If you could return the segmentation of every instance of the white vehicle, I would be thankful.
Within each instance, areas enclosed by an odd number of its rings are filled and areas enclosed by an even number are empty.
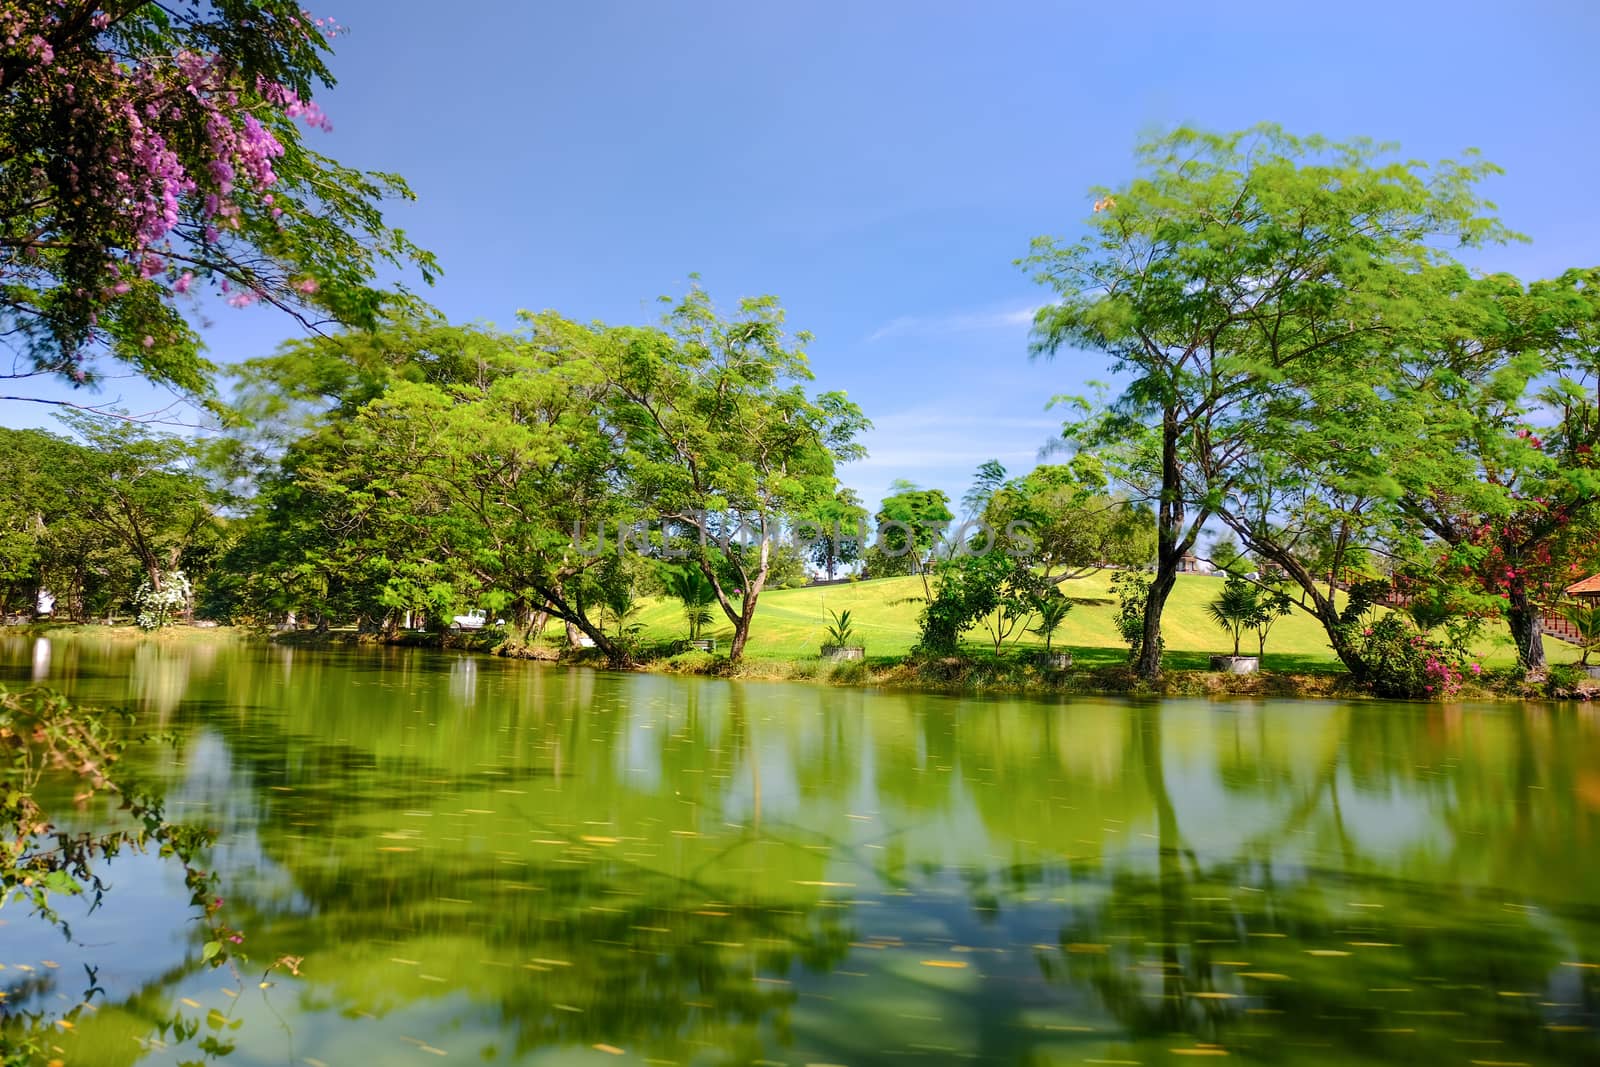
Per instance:
[[[480,630],[486,625],[487,619],[486,612],[481,609],[473,609],[463,615],[457,615],[452,618],[452,626],[459,630]]]

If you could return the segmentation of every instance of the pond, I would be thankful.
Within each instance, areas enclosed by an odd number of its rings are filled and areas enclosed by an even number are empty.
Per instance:
[[[237,973],[205,967],[179,873],[150,856],[119,856],[98,912],[70,901],[71,940],[12,905],[0,914],[0,984],[9,1010],[93,1005],[59,1041],[67,1064],[172,1064],[201,1061],[204,1035],[221,1035],[211,1055],[235,1064],[631,1063],[673,1064],[1162,1064],[1215,1056],[1262,1063],[1600,1063],[1600,719],[1590,707],[1355,703],[985,699],[600,672],[411,650],[328,652],[249,644],[96,643],[0,641],[0,681],[44,680],[88,701],[126,703],[177,743],[139,758],[166,783],[171,814],[215,826],[226,921],[245,932],[252,963]],[[261,967],[284,954],[305,957],[299,977]],[[160,1026],[176,1014],[202,1024],[195,1036]]]

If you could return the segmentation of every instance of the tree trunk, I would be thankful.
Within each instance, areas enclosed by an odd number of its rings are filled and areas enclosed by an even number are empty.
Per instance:
[[[1175,411],[1168,409],[1163,416],[1162,439],[1162,482],[1158,515],[1158,551],[1156,575],[1147,595],[1143,612],[1143,633],[1136,670],[1140,677],[1152,684],[1160,678],[1162,652],[1161,623],[1165,604],[1173,587],[1184,548],[1179,541],[1185,517],[1180,469],[1177,455],[1178,429]]]
[[[1158,564],[1158,571],[1147,595],[1143,611],[1144,628],[1139,655],[1135,668],[1140,677],[1151,682],[1157,681],[1160,677],[1162,646],[1161,621],[1165,603],[1175,583],[1177,561],[1175,556],[1169,567]]]
[[[565,626],[568,649],[576,649],[582,647],[578,637],[583,632],[572,620],[565,620]]]
[[[729,650],[729,662],[739,662],[748,639],[758,599],[770,572],[770,555],[771,543],[767,536],[766,522],[763,516],[762,530],[757,568],[753,578],[745,569],[742,562],[735,561],[744,586],[738,593],[741,598],[740,610],[735,612],[702,544],[698,562],[702,573],[711,584],[718,603],[725,615],[734,624],[734,633]]]
[[[767,574],[767,554],[763,546],[761,568],[751,586],[744,591],[739,617],[735,621],[735,629],[733,638],[730,644],[729,657],[730,662],[737,662],[741,657],[749,636],[758,599]]]
[[[1302,562],[1281,546],[1256,540],[1248,524],[1226,512],[1218,512],[1221,518],[1259,558],[1275,565],[1303,591],[1300,605],[1304,610],[1306,597],[1311,601],[1310,611],[1324,628],[1331,648],[1357,682],[1365,683],[1371,678],[1368,667],[1349,639],[1334,594],[1336,587],[1330,572],[1328,590],[1321,589],[1317,576],[1312,574]],[[1264,655],[1265,635],[1260,633],[1260,650]]]
[[[1542,676],[1548,667],[1543,642],[1542,610],[1531,601],[1525,582],[1518,578],[1513,580],[1508,590],[1509,603],[1507,613],[1507,621],[1517,649],[1520,664],[1531,676]]]

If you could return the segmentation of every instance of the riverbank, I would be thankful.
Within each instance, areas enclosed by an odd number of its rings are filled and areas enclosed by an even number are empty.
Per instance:
[[[973,693],[1049,696],[1073,694],[1166,697],[1255,697],[1285,699],[1373,699],[1373,693],[1343,670],[1263,670],[1249,674],[1234,674],[1173,665],[1166,666],[1159,681],[1153,685],[1138,676],[1124,663],[1083,665],[1061,670],[1042,667],[1028,658],[1000,659],[983,656],[918,659],[912,657],[830,663],[817,659],[781,661],[754,659],[735,664],[703,653],[688,653],[640,665],[639,669],[661,673],[926,691],[950,694]],[[1572,668],[1556,667],[1544,682],[1530,682],[1511,669],[1488,672],[1440,701],[1501,700],[1562,700],[1585,701],[1600,699],[1600,680],[1578,676]]]
[[[109,625],[98,623],[82,623],[66,621],[40,621],[0,627],[0,635],[17,636],[68,637],[121,642],[156,641],[166,643],[206,643],[257,640],[261,635],[246,628],[222,625],[175,625],[152,631],[130,624]]]
[[[1264,669],[1240,676],[1206,669],[1206,657],[1190,652],[1168,652],[1162,678],[1153,686],[1132,673],[1118,649],[1070,647],[1074,665],[1063,670],[1046,667],[1026,651],[997,657],[986,650],[959,657],[927,658],[895,654],[835,663],[816,657],[748,657],[734,664],[722,656],[696,651],[670,653],[665,647],[651,650],[629,670],[637,672],[939,693],[1051,696],[1088,695],[1171,697],[1254,697],[1284,699],[1364,699],[1373,695],[1339,667],[1293,655],[1268,655]],[[230,643],[260,640],[300,648],[407,647],[462,651],[608,670],[603,657],[593,649],[563,649],[549,643],[516,644],[499,631],[431,633],[408,631],[386,638],[349,629],[309,630],[270,634],[244,628],[175,626],[152,632],[132,626],[43,622],[0,628],[0,634],[168,644]],[[1570,665],[1555,665],[1545,682],[1529,682],[1509,667],[1487,671],[1447,699],[1452,700],[1600,700],[1600,680],[1583,677]]]

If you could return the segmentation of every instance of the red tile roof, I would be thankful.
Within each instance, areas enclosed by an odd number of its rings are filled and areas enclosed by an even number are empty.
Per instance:
[[[1567,595],[1578,596],[1600,596],[1600,573],[1576,583],[1565,590]]]

